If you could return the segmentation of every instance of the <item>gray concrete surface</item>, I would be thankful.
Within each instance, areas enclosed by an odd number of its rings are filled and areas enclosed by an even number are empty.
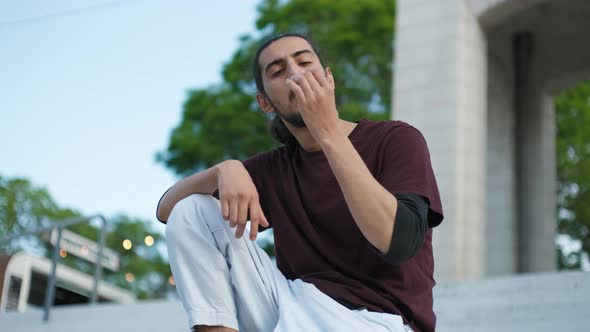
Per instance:
[[[514,276],[496,277],[488,279],[442,284],[435,288],[435,309],[438,319],[438,332],[465,332],[469,331],[490,332],[534,331],[538,332],[561,331],[575,332],[590,331],[590,272],[555,272],[553,273],[537,273]]]
[[[171,301],[145,301],[131,304],[99,304],[95,306],[83,305],[76,305],[56,307],[51,311],[50,320],[47,324],[42,321],[42,311],[29,308],[23,313],[9,312],[0,314],[0,331],[5,332],[164,332],[188,332],[189,330],[182,306],[179,302]]]
[[[562,272],[528,274],[469,281],[442,283],[435,287],[435,311],[438,318],[436,331],[443,332],[493,332],[561,331],[578,332],[590,331],[590,272]],[[60,307],[53,310],[49,324],[42,323],[42,312],[28,310],[24,313],[5,313],[0,316],[0,331],[5,332],[140,332],[173,332],[188,331],[182,306],[178,302],[164,301],[148,301],[133,304],[119,305],[102,304],[95,307],[85,306]]]

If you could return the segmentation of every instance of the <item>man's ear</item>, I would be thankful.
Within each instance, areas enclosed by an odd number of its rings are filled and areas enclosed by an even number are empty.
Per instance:
[[[268,114],[274,112],[274,110],[265,93],[257,92],[256,97],[258,103],[260,108],[262,109],[264,113]]]
[[[331,88],[334,88],[335,86],[334,78],[331,69],[328,67],[326,67],[325,71],[327,80],[330,84]]]

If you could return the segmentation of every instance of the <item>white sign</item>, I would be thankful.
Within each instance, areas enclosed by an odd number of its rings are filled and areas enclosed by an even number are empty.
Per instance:
[[[72,254],[94,263],[95,263],[98,255],[99,245],[95,242],[78,234],[71,232],[63,228],[60,245],[60,248]],[[119,271],[120,259],[118,253],[108,248],[103,247],[102,256],[102,266],[113,271]],[[53,229],[50,236],[49,242],[55,246],[57,241],[58,233],[57,229]]]

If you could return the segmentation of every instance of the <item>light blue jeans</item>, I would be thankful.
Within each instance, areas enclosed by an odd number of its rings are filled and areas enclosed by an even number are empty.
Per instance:
[[[412,330],[404,325],[400,316],[391,314],[370,312],[366,310],[350,310],[323,293],[312,284],[298,280],[287,280],[268,256],[256,243],[248,239],[249,229],[241,239],[235,239],[234,230],[221,216],[219,201],[212,196],[194,194],[182,200],[173,208],[166,227],[167,244],[170,262],[178,293],[187,315],[189,328],[198,325],[225,326],[244,332],[284,331],[288,332],[339,331],[389,331],[404,332]]]

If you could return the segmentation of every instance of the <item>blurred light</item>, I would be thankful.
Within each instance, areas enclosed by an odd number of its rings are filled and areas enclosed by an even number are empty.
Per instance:
[[[61,248],[59,252],[59,255],[63,258],[65,258],[67,255],[67,251],[65,249]]]
[[[148,235],[149,236],[146,236],[144,240],[146,245],[148,246],[152,246],[154,243],[154,238],[152,236]]]
[[[132,243],[129,239],[125,239],[122,243],[123,248],[126,250],[130,250],[132,247]]]
[[[82,246],[81,249],[81,253],[83,256],[87,256],[89,252],[89,250],[87,246]]]
[[[175,281],[173,276],[170,276],[168,280],[169,284],[174,286],[175,285]]]
[[[135,279],[134,275],[131,273],[127,273],[125,276],[126,281],[130,283],[134,281]]]

